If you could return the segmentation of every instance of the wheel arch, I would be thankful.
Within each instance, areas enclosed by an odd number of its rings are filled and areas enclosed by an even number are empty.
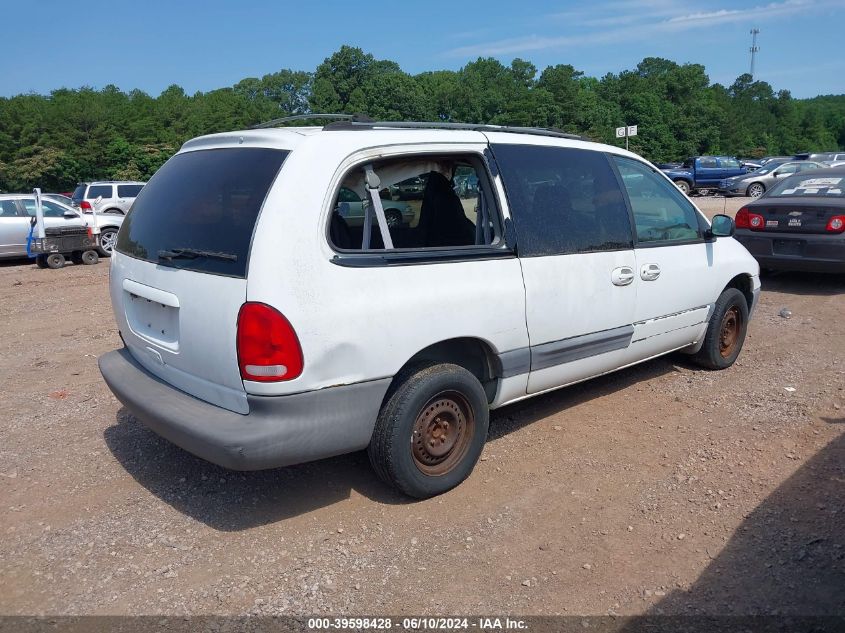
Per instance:
[[[750,312],[754,299],[753,288],[753,284],[751,275],[746,273],[741,273],[732,278],[722,291],[723,292],[730,288],[734,288],[742,292],[746,300],[747,306]]]
[[[488,341],[474,337],[457,337],[434,343],[418,351],[406,361],[396,374],[397,378],[402,373],[404,369],[413,365],[447,363],[458,365],[473,374],[480,382],[488,399],[488,403],[494,401],[502,371],[500,360],[492,345]],[[385,397],[385,402],[398,384],[396,376]]]
[[[753,185],[758,185],[762,187],[764,194],[767,190],[766,186],[763,182],[759,181],[753,181],[747,186],[746,190],[746,194],[749,198],[750,197],[750,193],[751,187],[755,186]]]

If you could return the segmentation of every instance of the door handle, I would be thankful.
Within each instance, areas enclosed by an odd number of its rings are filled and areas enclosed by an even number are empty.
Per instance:
[[[633,281],[635,276],[632,268],[628,266],[622,266],[613,270],[611,276],[612,283],[617,286],[625,286],[631,284]]]
[[[652,281],[658,279],[661,273],[659,265],[655,263],[651,263],[642,265],[640,272],[641,279],[648,281]]]

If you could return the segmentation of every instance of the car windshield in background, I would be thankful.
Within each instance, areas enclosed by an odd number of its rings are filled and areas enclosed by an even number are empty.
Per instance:
[[[116,250],[129,256],[167,266],[230,276],[245,277],[249,249],[257,217],[269,189],[289,151],[259,148],[233,148],[195,151],[178,154],[168,161],[139,193],[119,235]]]
[[[819,197],[845,197],[845,176],[799,176],[788,177],[769,193],[768,197],[804,197],[808,196]]]

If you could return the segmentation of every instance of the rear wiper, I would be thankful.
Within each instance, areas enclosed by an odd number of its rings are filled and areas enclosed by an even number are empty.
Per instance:
[[[234,254],[223,252],[219,252],[188,248],[174,248],[169,250],[159,250],[158,255],[159,259],[171,260],[176,259],[195,259],[201,257],[231,261],[237,261],[238,257]]]

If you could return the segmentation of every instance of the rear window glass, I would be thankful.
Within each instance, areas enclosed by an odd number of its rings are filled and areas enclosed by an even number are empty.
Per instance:
[[[118,197],[123,198],[129,198],[136,197],[141,190],[143,185],[131,184],[133,185],[118,185],[117,189],[118,193]]]
[[[819,197],[845,197],[845,177],[841,176],[824,177],[820,176],[813,177],[797,175],[786,179],[775,188],[770,191],[767,197],[804,197],[808,196]]]
[[[77,202],[81,201],[84,198],[86,186],[88,186],[84,184],[79,184],[72,194],[72,199]]]
[[[112,198],[112,185],[93,185],[89,187],[87,198],[90,199],[95,199],[101,197],[104,199],[108,199]]]
[[[276,175],[289,151],[259,148],[234,148],[186,152],[172,157],[141,190],[123,224],[116,247],[118,252],[140,259],[168,266],[230,276],[245,277],[250,243],[259,211]]]

